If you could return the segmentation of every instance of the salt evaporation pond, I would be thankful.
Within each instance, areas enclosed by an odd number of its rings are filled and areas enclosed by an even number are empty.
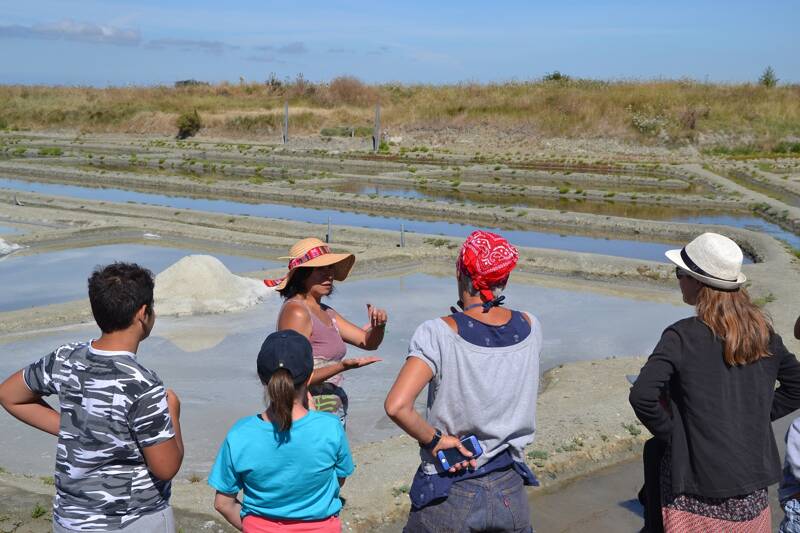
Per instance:
[[[87,297],[86,281],[95,266],[120,261],[136,262],[148,268],[156,274],[186,255],[201,253],[183,249],[135,244],[115,244],[40,253],[31,255],[13,255],[0,260],[0,278],[3,288],[3,296],[0,300],[0,312],[69,301]],[[233,272],[246,272],[278,267],[284,263],[231,255],[215,255]]]
[[[280,303],[277,297],[246,312],[232,314],[158,319],[151,338],[140,346],[140,361],[157,371],[167,386],[175,389],[182,401],[182,419],[187,451],[181,478],[194,473],[206,475],[223,436],[236,419],[258,412],[263,406],[263,392],[255,372],[255,357],[265,336],[273,331]],[[693,312],[688,306],[586,292],[513,283],[507,293],[508,306],[532,311],[542,323],[544,335],[543,370],[568,361],[649,354],[665,326]],[[349,437],[354,445],[383,439],[400,433],[383,412],[383,400],[405,358],[410,336],[421,321],[446,314],[456,298],[455,280],[416,273],[402,277],[351,281],[340,284],[329,303],[359,326],[366,322],[366,302],[388,309],[390,319],[383,345],[375,354],[383,357],[383,362],[346,373],[345,385],[350,397]],[[56,440],[22,425],[1,412],[0,427],[9,429],[0,433],[0,466],[16,471],[51,472]],[[98,334],[95,327],[79,326],[16,341],[0,340],[0,376],[7,376],[65,342],[90,339]],[[348,356],[365,355],[362,351],[349,347]]]
[[[316,209],[264,203],[249,203],[178,196],[171,196],[109,188],[97,188],[26,181],[0,178],[0,188],[110,202],[129,202],[238,215],[248,215],[324,224],[330,219],[334,225],[345,225],[399,231],[402,225],[411,232],[464,237],[476,229],[488,229],[500,232],[516,245],[592,253],[665,262],[664,252],[675,245],[635,240],[611,239],[530,231],[501,229],[439,221],[429,221],[395,217],[385,217],[327,209]]]
[[[0,225],[0,234],[6,234],[17,233],[19,230],[16,228],[8,226],[4,226]]]
[[[712,214],[697,215],[698,209],[674,206],[666,206],[595,200],[579,200],[525,197],[511,193],[500,195],[455,191],[448,191],[391,185],[352,183],[327,188],[332,190],[387,197],[396,197],[459,202],[471,205],[501,205],[551,209],[653,220],[663,220],[699,224],[722,225],[758,231],[782,240],[800,250],[800,237],[776,224],[755,216],[716,212]]]

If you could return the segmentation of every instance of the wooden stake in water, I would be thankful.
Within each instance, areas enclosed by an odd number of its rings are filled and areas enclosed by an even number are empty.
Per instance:
[[[326,243],[331,243],[332,241],[332,232],[331,217],[328,217],[328,227],[326,237]]]
[[[289,116],[289,105],[287,100],[284,107],[284,119],[283,123],[282,134],[283,144],[288,144],[288,138]]]
[[[405,235],[404,224],[401,224],[400,235],[400,246],[401,248],[405,247]]]
[[[372,139],[373,143],[373,152],[378,152],[380,145],[381,140],[380,117],[380,104],[378,103],[375,108],[375,123],[373,135]]]

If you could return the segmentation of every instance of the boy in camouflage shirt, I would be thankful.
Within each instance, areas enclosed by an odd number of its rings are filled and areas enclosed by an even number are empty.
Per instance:
[[[65,345],[8,378],[0,387],[0,403],[11,415],[32,426],[58,437],[55,478],[56,492],[53,508],[53,531],[57,533],[76,531],[174,532],[174,521],[169,503],[171,482],[182,462],[183,450],[179,420],[180,403],[174,393],[165,389],[157,375],[137,362],[136,353],[140,342],[147,338],[154,324],[153,295],[154,282],[151,272],[134,264],[116,263],[95,271],[89,280],[89,297],[94,317],[103,334],[98,340]],[[59,411],[52,409],[41,397],[57,394]]]

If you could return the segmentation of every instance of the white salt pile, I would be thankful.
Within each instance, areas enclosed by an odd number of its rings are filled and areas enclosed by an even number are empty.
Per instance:
[[[18,250],[24,247],[20,245],[13,243],[8,243],[0,237],[0,256],[5,255],[17,250]]]
[[[238,311],[254,306],[274,294],[274,290],[266,287],[262,281],[233,275],[216,257],[205,255],[191,255],[183,258],[156,276],[154,297],[157,314],[180,316],[198,314],[211,314]]]

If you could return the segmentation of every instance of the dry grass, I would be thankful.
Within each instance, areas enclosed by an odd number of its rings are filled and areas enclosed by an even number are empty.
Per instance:
[[[705,144],[755,143],[767,147],[789,137],[800,136],[800,85],[768,88],[752,84],[725,85],[681,81],[609,82],[585,80],[494,84],[420,85],[366,85],[353,77],[340,77],[327,84],[313,84],[301,78],[290,84],[202,85],[178,88],[162,86],[109,88],[22,86],[0,86],[0,125],[23,129],[69,129],[173,134],[176,115],[196,109],[211,133],[255,136],[280,130],[283,101],[290,100],[293,131],[317,132],[324,127],[370,125],[375,101],[382,104],[383,124],[393,130],[491,127],[545,136],[579,138],[613,138],[648,142],[701,141]]]

